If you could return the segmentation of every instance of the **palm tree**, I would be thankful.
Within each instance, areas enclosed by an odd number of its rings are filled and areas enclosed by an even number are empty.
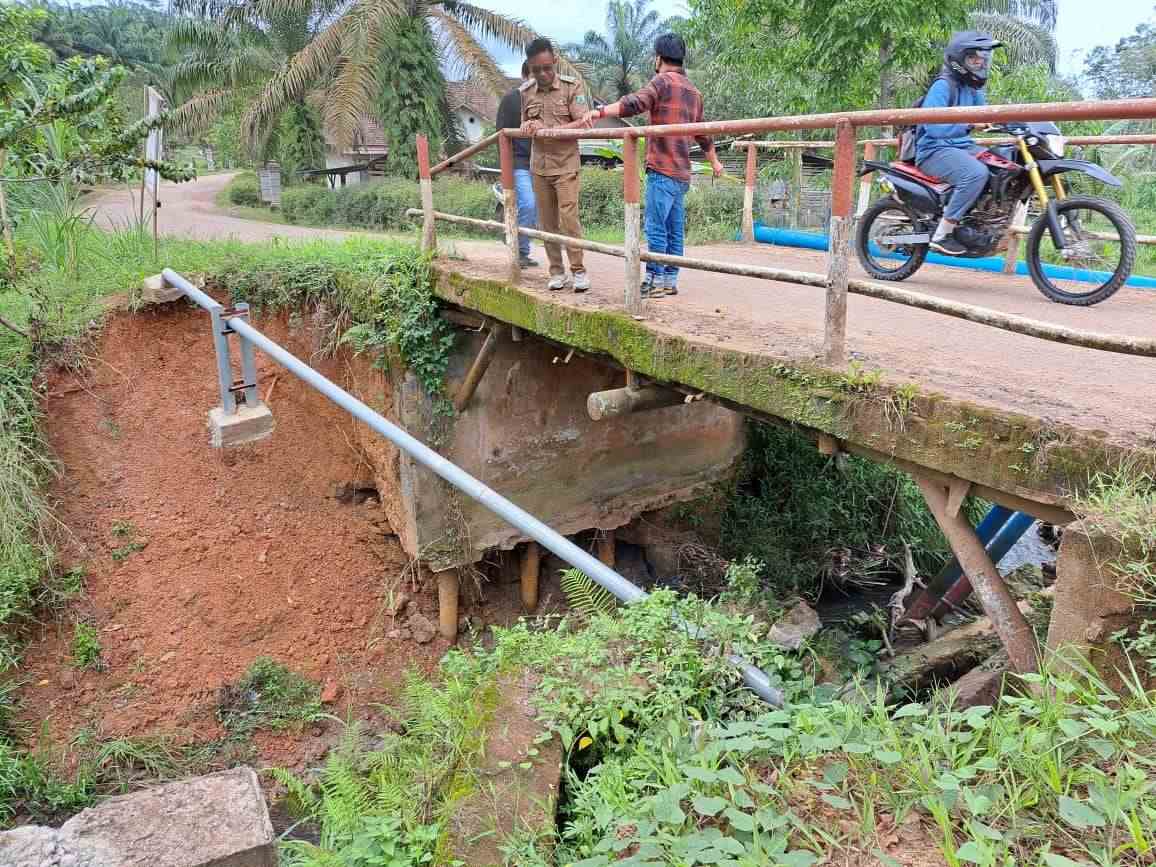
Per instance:
[[[429,135],[434,143],[455,132],[450,124],[443,66],[468,81],[497,94],[506,91],[509,82],[482,43],[490,40],[521,51],[538,34],[521,22],[461,0],[352,0],[326,19],[311,40],[287,59],[267,82],[245,112],[242,122],[243,136],[252,144],[260,141],[288,106],[301,102],[313,88],[324,87],[324,123],[339,146],[350,144],[365,114],[375,115],[382,125],[389,151],[388,170],[409,174],[415,171],[414,139],[419,132]],[[284,8],[298,7],[309,0],[252,0],[259,4]]]
[[[605,35],[592,30],[586,33],[582,42],[568,46],[567,50],[575,59],[588,65],[592,70],[592,82],[602,96],[615,100],[632,92],[648,77],[655,38],[671,27],[674,19],[664,19],[657,10],[648,9],[653,0],[609,0],[606,11]]]
[[[1055,73],[1058,47],[1054,34],[1058,15],[1058,0],[981,0],[970,16],[972,27],[991,34],[1006,45],[1010,60],[1017,65],[1046,64],[1050,72]]]
[[[173,113],[173,126],[188,132],[201,132],[221,114],[247,104],[250,108],[268,82],[276,78],[296,55],[307,49],[324,30],[341,4],[340,0],[177,0],[173,7],[179,16],[170,27],[167,44],[182,55],[172,70],[170,85],[173,91],[190,95]],[[250,152],[260,160],[277,158],[288,178],[297,170],[320,166],[324,159],[324,144],[318,114],[309,103],[304,91],[281,106],[248,142]]]

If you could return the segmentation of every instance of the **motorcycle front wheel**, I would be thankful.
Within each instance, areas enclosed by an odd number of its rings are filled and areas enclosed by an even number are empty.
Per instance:
[[[923,265],[928,252],[928,244],[893,246],[887,244],[887,236],[916,234],[919,230],[919,221],[914,212],[893,198],[889,197],[873,202],[859,219],[855,242],[857,256],[864,270],[872,277],[879,280],[897,282],[909,278]]]
[[[1071,305],[1090,306],[1108,299],[1126,282],[1134,266],[1137,245],[1135,229],[1127,215],[1117,204],[1102,198],[1077,196],[1057,202],[1056,208],[1065,243],[1063,249],[1057,248],[1044,216],[1040,216],[1033,225],[1028,236],[1026,258],[1032,280],[1041,293],[1054,302]]]

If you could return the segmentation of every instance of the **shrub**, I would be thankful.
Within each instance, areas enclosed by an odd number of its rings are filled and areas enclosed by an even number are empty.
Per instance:
[[[241,206],[258,207],[262,206],[259,181],[255,174],[250,172],[240,173],[230,181],[227,187],[227,197],[230,204]]]

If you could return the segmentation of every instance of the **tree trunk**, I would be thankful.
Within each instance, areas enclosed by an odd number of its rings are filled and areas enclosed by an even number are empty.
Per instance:
[[[15,265],[15,253],[14,242],[8,215],[7,207],[6,194],[2,178],[6,165],[7,154],[5,149],[0,149],[0,227],[2,231],[5,248],[10,264]]]
[[[879,49],[880,71],[880,85],[878,109],[893,108],[895,87],[894,82],[893,59],[894,48],[891,36],[884,36],[881,41]]]

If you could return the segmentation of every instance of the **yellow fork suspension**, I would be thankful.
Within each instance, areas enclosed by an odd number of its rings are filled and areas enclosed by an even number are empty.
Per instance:
[[[1066,191],[1059,174],[1055,174],[1051,179],[1057,201],[1063,201],[1066,197]]]
[[[1042,207],[1046,207],[1049,200],[1048,194],[1040,173],[1038,165],[1032,156],[1026,142],[1023,137],[1017,137],[1016,144],[1024,160],[1025,167],[1028,171],[1032,185]]]

